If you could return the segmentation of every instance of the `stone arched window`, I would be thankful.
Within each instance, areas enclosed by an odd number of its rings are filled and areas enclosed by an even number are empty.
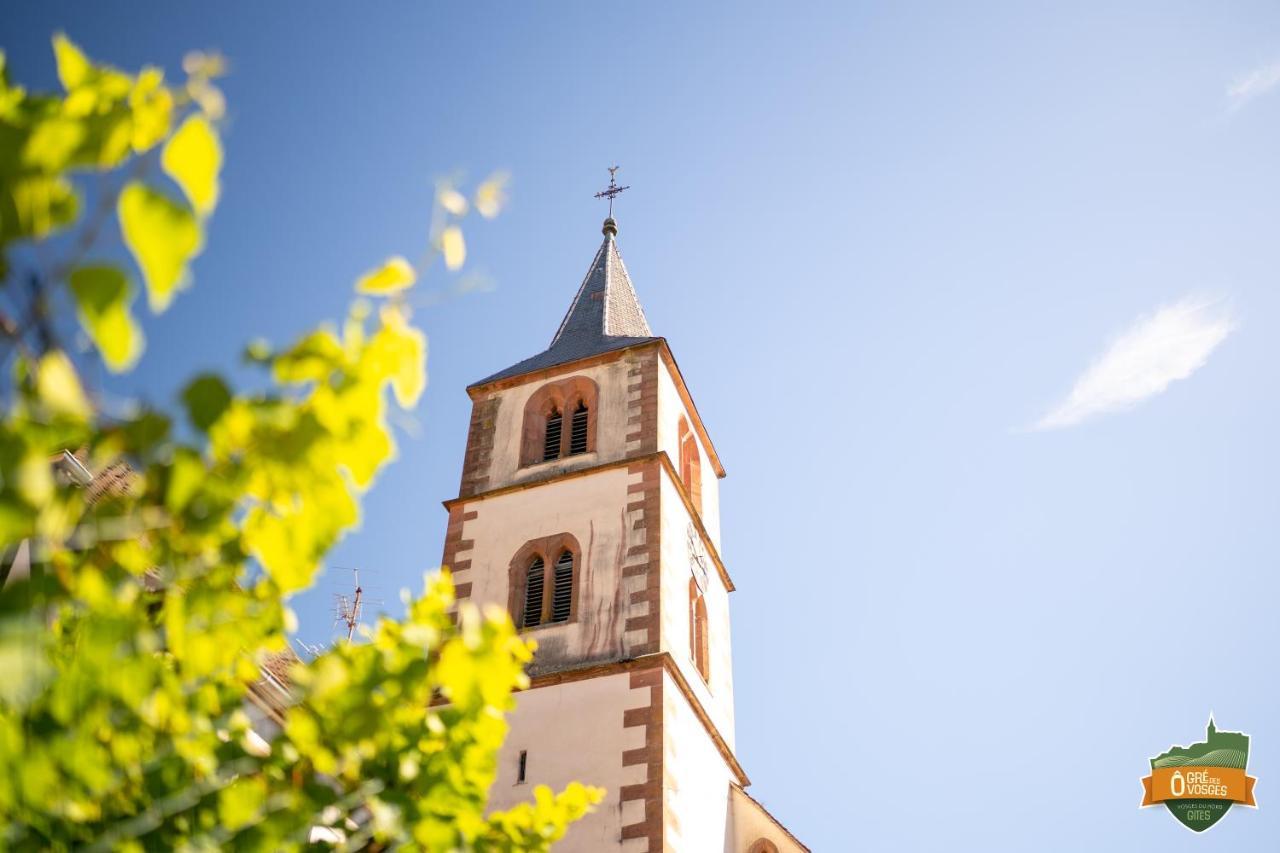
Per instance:
[[[700,514],[702,509],[701,498],[701,459],[696,436],[690,429],[686,418],[682,416],[679,422],[679,450],[680,458],[679,463],[680,477],[688,492],[696,510]]]
[[[779,853],[777,846],[772,842],[764,838],[758,838],[748,849],[748,853]]]
[[[582,569],[582,553],[577,539],[568,532],[529,541],[516,554],[509,565],[509,610],[517,627],[524,629],[576,621],[578,607],[577,601]]]
[[[521,467],[594,451],[596,447],[596,427],[598,403],[598,385],[587,376],[574,376],[543,385],[530,396],[524,407],[520,461]]]
[[[709,644],[707,611],[704,596],[695,579],[690,577],[689,586],[690,608],[690,645],[691,655],[696,667],[703,679],[709,683]]]

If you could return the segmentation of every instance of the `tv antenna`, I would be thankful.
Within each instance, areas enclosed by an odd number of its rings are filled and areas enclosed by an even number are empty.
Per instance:
[[[356,627],[359,623],[363,604],[363,591],[359,578],[359,569],[352,568],[354,579],[354,592],[350,595],[339,593],[335,595],[335,625],[344,624],[347,628],[347,640],[351,641]]]

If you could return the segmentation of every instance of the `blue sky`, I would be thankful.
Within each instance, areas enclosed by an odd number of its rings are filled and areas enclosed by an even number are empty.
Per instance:
[[[471,261],[495,286],[418,312],[431,340],[430,384],[400,458],[368,497],[363,527],[338,547],[333,564],[364,566],[366,587],[389,604],[439,561],[446,518],[439,502],[456,494],[469,407],[463,386],[546,346],[598,244],[605,166],[621,162],[620,245],[654,330],[669,339],[730,475],[722,483],[724,556],[739,588],[732,601],[739,753],[757,797],[816,850],[1274,849],[1280,834],[1272,782],[1280,779],[1280,688],[1276,688],[1280,530],[1280,287],[1280,9],[1269,3],[993,5],[614,5],[242,4],[36,4],[7,10],[1,36],[15,78],[34,87],[55,84],[48,35],[62,27],[92,55],[130,69],[156,61],[175,71],[189,48],[220,48],[232,61],[223,198],[192,288],[148,332],[149,352],[123,388],[165,402],[194,368],[232,369],[242,343],[257,335],[280,341],[345,309],[353,278],[393,252],[416,256],[425,243],[434,178],[507,169],[514,176],[509,210],[468,232]],[[1222,728],[1250,733],[1260,810],[1239,808],[1202,838],[1138,801],[1149,756],[1199,737],[1210,709]],[[331,596],[345,585],[334,571],[297,604],[307,641],[331,636]]]

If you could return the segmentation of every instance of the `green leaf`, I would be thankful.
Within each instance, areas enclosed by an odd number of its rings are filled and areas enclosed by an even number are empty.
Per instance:
[[[219,138],[203,115],[196,113],[187,119],[164,147],[161,158],[162,167],[181,187],[199,216],[208,216],[216,205],[219,194],[219,176],[223,154]]]
[[[36,384],[37,396],[52,412],[86,418],[90,413],[90,408],[74,367],[66,354],[60,350],[52,350],[41,358],[38,367]]]
[[[52,38],[56,61],[58,77],[65,90],[69,92],[86,82],[89,77],[92,65],[82,51],[62,33],[58,33]]]
[[[253,822],[264,804],[266,797],[266,786],[261,778],[252,777],[236,779],[219,793],[218,802],[218,812],[221,823],[226,829],[234,831],[246,826]]]
[[[356,287],[357,292],[375,294],[392,294],[406,289],[415,282],[416,276],[412,266],[401,256],[397,255],[388,259],[380,268],[370,271],[361,277]]]
[[[187,263],[202,249],[202,231],[191,211],[151,188],[136,182],[125,187],[119,199],[118,210],[123,239],[143,273],[147,288],[149,303],[153,311],[159,313],[167,308],[177,290],[185,286],[187,279]]]
[[[173,456],[169,480],[165,494],[165,506],[172,512],[180,512],[185,508],[208,475],[207,469],[197,453],[188,448],[179,448]]]
[[[131,297],[128,279],[119,268],[104,265],[80,268],[72,272],[69,285],[76,301],[81,324],[99,350],[108,368],[115,372],[125,372],[135,364],[143,349],[144,341],[143,333],[128,309]]]
[[[191,381],[184,390],[182,396],[193,424],[203,431],[207,431],[221,416],[229,406],[232,400],[230,389],[220,377],[212,374],[204,374]]]
[[[26,238],[41,238],[75,220],[79,208],[79,200],[71,183],[61,176],[30,175],[10,182],[7,187],[0,187],[0,242]]]

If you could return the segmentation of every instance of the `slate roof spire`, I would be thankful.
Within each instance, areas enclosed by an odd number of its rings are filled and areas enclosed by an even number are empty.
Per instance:
[[[480,385],[658,339],[652,334],[616,244],[617,224],[612,218],[606,218],[602,229],[604,239],[547,350],[473,384]]]

